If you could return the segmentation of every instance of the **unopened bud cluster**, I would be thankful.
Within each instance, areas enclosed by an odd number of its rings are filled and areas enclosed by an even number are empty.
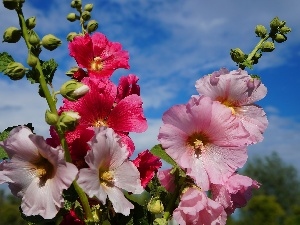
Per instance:
[[[97,30],[98,26],[98,22],[96,20],[92,20],[91,17],[91,13],[93,9],[93,4],[87,4],[83,6],[81,0],[73,0],[71,3],[71,7],[76,9],[78,11],[75,13],[73,12],[68,14],[67,16],[67,20],[70,20],[68,21],[73,22],[79,20],[83,27],[85,29],[83,33],[87,32],[90,33],[91,33]],[[67,35],[67,39],[68,41],[72,41],[75,36],[80,35],[74,32],[72,32]]]

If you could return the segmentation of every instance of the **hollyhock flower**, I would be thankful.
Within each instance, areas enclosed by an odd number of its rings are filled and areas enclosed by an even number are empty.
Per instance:
[[[173,213],[173,217],[178,224],[183,225],[225,225],[226,221],[226,214],[222,206],[218,203],[212,200],[206,196],[206,194],[197,188],[188,188],[183,194],[180,199],[180,203]]]
[[[249,144],[256,143],[262,141],[263,137],[262,135],[266,128],[268,123],[264,110],[253,103],[265,97],[267,90],[258,78],[253,78],[245,71],[240,69],[228,72],[230,71],[224,68],[219,70],[196,81],[196,88],[199,93],[203,95],[208,96],[213,100],[220,102],[232,110],[232,114],[240,119],[246,130],[250,133],[249,140]]]
[[[149,150],[146,150],[138,154],[137,158],[134,160],[133,161],[134,165],[137,167],[140,173],[140,177],[142,186],[145,188],[152,178],[153,178],[155,174],[162,165],[162,162],[161,162],[159,157],[154,156]]]
[[[105,205],[107,196],[112,203],[115,212],[124,214],[126,216],[130,214],[130,209],[134,208],[133,204],[128,201],[124,196],[121,190],[125,190],[134,194],[138,194],[142,193],[143,189],[141,185],[140,176],[139,172],[133,163],[128,160],[128,152],[125,147],[121,144],[120,139],[117,135],[111,128],[102,127],[100,128],[95,128],[95,135],[89,143],[92,149],[87,154],[85,158],[86,162],[89,166],[89,168],[84,168],[80,170],[77,182],[80,187],[87,193],[89,197],[96,197]]]
[[[216,101],[212,101],[209,97],[201,96],[193,96],[190,100],[187,105],[175,105],[165,112],[162,119],[164,123],[160,129],[158,139],[169,156],[173,158],[175,162],[183,168],[187,169],[187,175],[191,176],[199,187],[204,191],[209,190],[210,183],[223,184],[232,173],[238,168],[243,166],[247,159],[247,155],[245,145],[249,134],[241,124],[239,120],[231,114],[231,110],[220,103]]]
[[[157,176],[161,184],[167,191],[172,193],[173,192],[175,191],[175,186],[176,188],[175,182],[175,178],[173,174],[171,174],[171,170],[173,169],[165,169],[167,170],[162,170],[158,171]]]
[[[122,47],[120,43],[114,42],[109,41],[103,33],[95,32],[91,37],[88,33],[83,36],[76,36],[69,44],[70,55],[75,59],[80,68],[86,68],[90,77],[100,78],[105,77],[109,77],[116,69],[120,68],[129,69],[129,63],[128,65],[129,56],[127,51],[122,50]]]
[[[65,99],[61,111],[77,111],[81,117],[78,124],[87,127],[99,127],[104,126],[112,128],[122,138],[122,142],[125,143],[131,154],[134,150],[134,145],[128,134],[130,132],[144,132],[147,128],[147,122],[143,114],[141,97],[135,94],[129,95],[124,98],[117,103],[115,102],[117,94],[117,87],[109,79],[102,80],[98,79],[84,78],[81,82],[89,86],[90,90],[87,94],[74,103]]]
[[[214,200],[218,202],[223,206],[225,210],[228,215],[232,214],[236,208],[240,208],[245,206],[252,196],[252,190],[255,189],[259,188],[260,184],[256,181],[246,176],[244,176],[234,173],[227,181],[224,185],[217,185],[213,184],[211,189],[212,191],[212,195]]]
[[[62,196],[62,191],[70,187],[78,172],[77,168],[73,164],[65,162],[62,147],[53,148],[47,145],[43,137],[33,134],[27,127],[19,126],[11,131],[9,136],[4,142],[0,142],[0,144],[6,151],[10,159],[9,161],[2,161],[0,169],[0,184],[6,182],[14,195],[22,199],[21,207],[23,212],[26,216],[39,215],[46,219],[52,219],[63,206],[64,200]]]

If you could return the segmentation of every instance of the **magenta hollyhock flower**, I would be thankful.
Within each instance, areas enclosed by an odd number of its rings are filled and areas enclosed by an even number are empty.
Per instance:
[[[234,173],[227,181],[224,185],[217,185],[213,184],[211,188],[212,194],[213,199],[218,202],[223,206],[225,210],[228,215],[232,214],[235,210],[236,208],[240,208],[245,206],[252,196],[252,191],[253,189],[257,189],[261,186],[260,185],[257,181],[251,179],[251,178]]]
[[[140,97],[140,87],[137,83],[139,79],[136,75],[132,74],[127,75],[129,76],[122,76],[119,80],[119,84],[117,90],[116,102],[118,103],[121,100],[130,95],[135,94],[139,95]]]
[[[121,44],[116,42],[110,42],[103,33],[95,32],[91,37],[88,33],[82,36],[76,36],[69,44],[70,55],[75,59],[80,68],[86,68],[90,77],[94,77],[98,78],[107,77],[111,76],[114,71],[119,68],[129,69],[129,63],[128,65],[129,56],[128,52],[123,50]]]
[[[206,96],[209,96],[212,100],[220,102],[231,109],[233,115],[240,119],[246,130],[250,133],[249,140],[249,144],[256,143],[262,141],[263,137],[262,135],[268,124],[266,114],[262,108],[253,103],[265,97],[267,89],[258,78],[253,78],[245,71],[240,69],[228,72],[230,71],[224,68],[204,77],[196,81],[196,88],[199,93]]]
[[[0,146],[4,148],[9,156],[10,160],[1,162],[0,171],[0,184],[6,182],[14,195],[22,199],[21,207],[23,212],[26,216],[39,215],[46,219],[52,219],[63,206],[64,200],[62,196],[63,190],[69,188],[76,176],[78,172],[77,168],[72,164],[65,161],[63,151],[61,147],[53,148],[47,145],[43,137],[33,134],[27,127],[19,126],[11,131],[9,136],[5,141],[0,142]]]
[[[130,214],[130,209],[134,208],[133,204],[128,201],[124,196],[122,190],[130,192],[134,194],[140,194],[143,190],[141,184],[139,171],[132,162],[128,160],[128,150],[120,143],[120,137],[110,128],[103,127],[99,128],[95,128],[95,135],[89,143],[92,149],[87,154],[85,158],[87,165],[88,163],[89,168],[84,168],[80,170],[77,182],[80,187],[86,192],[89,197],[97,197],[104,205],[106,202],[107,196],[112,203],[115,212],[124,214],[126,216]]]
[[[159,157],[154,156],[149,150],[146,150],[138,154],[137,158],[134,160],[133,161],[134,165],[137,167],[140,173],[140,177],[142,186],[145,188],[152,178],[153,178],[155,174],[162,165],[162,162],[161,162]]]
[[[144,132],[147,128],[147,121],[143,114],[142,101],[140,96],[133,94],[127,96],[116,103],[117,91],[117,86],[107,79],[98,79],[84,78],[81,82],[89,86],[90,90],[87,94],[74,103],[65,99],[61,111],[77,111],[81,117],[78,124],[87,127],[99,127],[104,126],[112,128],[122,138],[122,142],[125,143],[131,154],[134,150],[134,145],[130,137],[128,136],[129,132]]]
[[[225,225],[226,221],[226,214],[222,205],[214,201],[207,197],[205,193],[197,188],[188,188],[182,195],[180,199],[180,203],[173,213],[173,217],[178,224],[183,225]]]
[[[176,187],[175,182],[175,178],[173,174],[171,174],[171,170],[173,169],[165,169],[167,170],[162,170],[158,171],[157,176],[159,180],[161,185],[169,192],[174,192]]]
[[[242,167],[246,161],[247,155],[245,144],[249,135],[237,118],[232,115],[231,110],[220,103],[216,101],[212,101],[209,97],[203,96],[193,96],[190,100],[187,105],[175,105],[165,112],[162,119],[163,123],[158,136],[158,139],[169,156],[173,158],[176,163],[183,168],[187,169],[187,175],[191,176],[199,187],[205,192],[209,189],[210,183],[223,184],[236,169]]]

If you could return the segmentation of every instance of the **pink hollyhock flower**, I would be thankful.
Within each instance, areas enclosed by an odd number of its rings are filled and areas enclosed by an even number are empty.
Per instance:
[[[171,174],[171,170],[173,169],[165,169],[167,170],[162,170],[158,171],[157,176],[161,184],[167,191],[172,193],[173,192],[175,191],[175,186],[176,188],[175,182],[175,178],[173,174]]]
[[[253,103],[265,97],[267,90],[258,78],[253,78],[245,71],[240,69],[228,72],[230,71],[224,68],[204,77],[196,81],[196,88],[199,93],[206,96],[209,96],[212,100],[220,102],[231,109],[233,115],[240,119],[246,130],[250,133],[249,140],[249,144],[260,142],[263,138],[262,134],[265,130],[268,124],[266,115],[263,109]]]
[[[0,144],[6,151],[10,159],[9,161],[2,161],[0,168],[0,184],[7,182],[13,194],[22,199],[21,207],[24,214],[28,216],[35,215],[40,215],[46,219],[52,219],[63,206],[64,200],[62,196],[63,190],[69,188],[76,176],[78,172],[77,168],[73,164],[65,162],[62,147],[53,148],[46,144],[45,140],[41,136],[35,135],[26,127],[20,126],[12,130],[9,136],[4,142],[0,142]]]
[[[130,132],[144,132],[147,128],[147,122],[143,113],[141,97],[135,94],[129,95],[124,98],[117,103],[116,104],[117,88],[109,79],[102,80],[98,79],[84,78],[81,82],[89,86],[90,90],[87,94],[74,103],[65,99],[61,111],[77,111],[81,117],[79,121],[79,125],[90,127],[99,127],[104,126],[112,128],[122,138],[122,142],[126,144],[131,154],[134,150],[134,145],[128,134]]]
[[[133,204],[128,201],[123,195],[122,190],[138,194],[142,193],[143,189],[141,184],[139,171],[132,162],[128,160],[128,152],[125,147],[121,145],[120,139],[117,135],[111,128],[102,127],[100,128],[95,128],[95,135],[89,143],[92,149],[87,154],[85,158],[86,162],[89,166],[89,168],[84,168],[79,171],[78,181],[78,185],[87,193],[89,197],[97,197],[105,205],[107,196],[112,203],[115,212],[130,215],[130,209],[134,208]]]
[[[119,68],[129,69],[129,63],[128,65],[129,56],[127,51],[122,50],[122,47],[120,43],[114,42],[109,41],[103,33],[96,32],[91,36],[87,34],[83,36],[78,36],[73,39],[69,44],[70,55],[76,60],[78,65],[82,68],[86,68],[90,77],[100,78],[105,77],[111,76],[114,71]]]
[[[188,188],[181,197],[180,202],[178,206],[173,213],[173,217],[178,224],[183,225],[225,225],[226,221],[226,214],[222,206],[218,203],[212,200],[206,196],[206,194],[197,188]]]
[[[136,75],[130,74],[127,76],[122,76],[119,81],[119,84],[117,90],[116,102],[118,103],[121,100],[128,96],[134,94],[138,94],[136,95],[140,96],[140,87],[137,83],[139,79]]]
[[[199,187],[204,191],[209,190],[210,183],[223,184],[232,173],[238,168],[243,166],[247,158],[247,154],[245,146],[249,134],[241,124],[239,120],[231,114],[231,110],[220,103],[216,101],[212,101],[209,97],[201,96],[195,96],[190,99],[187,105],[176,105],[165,112],[162,119],[164,123],[160,129],[158,139],[169,156],[173,158],[175,162],[183,168],[187,168],[187,175],[191,176]]]
[[[244,176],[234,173],[227,181],[224,185],[215,185],[213,184],[211,189],[212,191],[212,195],[214,200],[218,202],[223,206],[225,210],[228,215],[232,214],[235,210],[236,208],[240,208],[245,206],[252,196],[252,190],[255,189],[259,188],[260,184],[256,181],[246,176]]]
[[[153,155],[149,150],[146,150],[138,154],[138,157],[134,160],[133,161],[134,165],[136,166],[140,173],[140,177],[142,186],[145,188],[152,178],[153,178],[155,174],[162,165],[162,163],[159,158]]]

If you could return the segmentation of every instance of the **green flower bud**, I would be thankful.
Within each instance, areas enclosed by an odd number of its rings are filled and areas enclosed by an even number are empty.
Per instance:
[[[35,46],[40,44],[40,39],[36,32],[34,30],[30,30],[29,33],[29,38],[28,40],[31,45]]]
[[[3,38],[3,42],[14,43],[18,42],[20,39],[22,35],[20,30],[18,28],[14,27],[10,27],[8,28],[4,31]]]
[[[88,11],[91,12],[93,8],[93,4],[86,4],[84,7],[84,11]]]
[[[156,198],[152,198],[147,205],[147,210],[152,213],[155,214],[159,214],[163,212],[164,211],[164,207],[160,199]]]
[[[270,28],[273,30],[279,29],[277,28],[280,27],[282,23],[279,19],[280,18],[276,17],[270,22]]]
[[[82,97],[83,96],[89,91],[89,87],[86,85],[75,80],[69,80],[62,85],[60,89],[60,93],[62,96],[70,101],[75,101]]]
[[[59,118],[57,114],[53,113],[49,110],[46,110],[45,116],[45,120],[47,124],[52,125],[56,125],[58,121],[58,117]]]
[[[88,34],[89,33],[91,33],[97,30],[98,26],[98,22],[95,20],[90,20],[87,25]]]
[[[78,34],[75,32],[71,32],[67,35],[67,39],[66,37],[67,41],[69,41],[69,42],[73,40],[75,36],[76,37]]]
[[[283,35],[288,33],[291,32],[291,28],[287,27],[288,26],[284,26],[279,29],[279,33],[283,34]]]
[[[67,20],[70,20],[68,21],[73,22],[79,19],[80,19],[80,17],[74,13],[69,13],[67,16]]]
[[[69,112],[64,112],[60,115],[59,120],[59,125],[63,130],[64,131],[71,131],[75,129],[77,124],[80,118],[79,114],[77,112],[71,111],[67,111]]]
[[[74,0],[72,1],[71,2],[71,7],[74,8],[78,8],[76,9],[81,8],[82,4],[82,1],[80,0]]]
[[[277,33],[279,34],[276,34],[274,39],[277,43],[281,43],[287,40],[287,37],[285,35],[281,34]]]
[[[18,80],[22,79],[25,75],[26,69],[21,63],[16,62],[12,62],[8,64],[4,72],[5,75],[10,76],[8,77],[12,80]]]
[[[267,33],[267,28],[266,30],[265,26],[261,25],[257,25],[255,28],[255,32],[257,36],[262,38],[266,37]]]
[[[67,76],[71,77],[75,74],[74,73],[78,71],[79,67],[73,67],[65,73]]]
[[[234,62],[239,63],[240,63],[244,61],[246,56],[240,48],[234,48],[236,49],[231,49],[230,52],[231,57]]]
[[[262,53],[258,52],[256,53],[255,54],[252,58],[253,62],[252,60],[253,64],[257,64],[259,59],[262,55]]]
[[[32,17],[28,18],[25,22],[26,26],[29,30],[33,29],[36,25],[36,17]]]
[[[38,59],[31,51],[29,51],[27,59],[27,64],[31,67],[35,67],[37,65]]]
[[[55,49],[60,45],[61,45],[61,40],[54,36],[55,35],[49,34],[47,35],[45,35],[42,39],[42,44],[45,49],[46,47],[46,49],[51,51]]]
[[[12,10],[16,9],[19,5],[20,4],[24,3],[26,1],[24,0],[3,0],[3,3],[4,7],[10,10]]]
[[[81,17],[84,21],[88,21],[91,17],[91,15],[89,11],[83,11]]]
[[[275,48],[275,46],[273,42],[267,41],[263,43],[261,47],[261,51],[264,52],[272,52]]]

